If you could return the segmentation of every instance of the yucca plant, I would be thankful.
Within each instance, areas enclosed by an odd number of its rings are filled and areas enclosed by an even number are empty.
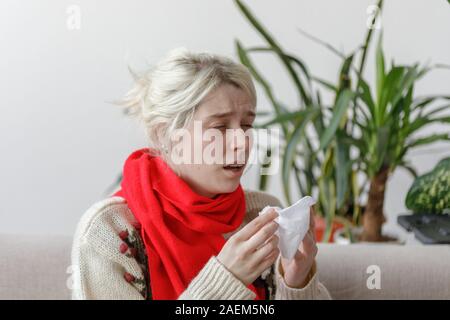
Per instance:
[[[283,49],[241,1],[236,0],[237,7],[268,44],[262,47],[245,48],[236,40],[236,48],[241,62],[248,67],[255,79],[262,87],[273,107],[275,117],[259,126],[281,125],[284,143],[282,166],[282,178],[286,202],[291,203],[290,176],[294,176],[301,195],[312,194],[319,199],[319,212],[326,217],[328,229],[324,239],[328,239],[332,221],[337,219],[347,224],[359,225],[362,208],[364,212],[362,223],[364,229],[361,239],[368,241],[379,241],[384,240],[380,230],[384,219],[383,211],[385,188],[388,177],[399,166],[405,166],[410,172],[415,173],[405,159],[407,152],[413,148],[440,140],[449,140],[448,132],[415,139],[415,133],[428,124],[439,122],[449,123],[449,117],[437,115],[442,111],[448,110],[448,104],[435,108],[433,102],[440,100],[449,100],[447,96],[414,97],[414,84],[433,68],[414,66],[396,66],[393,62],[390,69],[386,70],[380,35],[376,55],[376,87],[374,91],[363,77],[368,49],[373,37],[373,29],[369,28],[362,46],[346,57],[328,44],[324,45],[343,58],[337,85],[312,76],[302,60]],[[270,84],[257,69],[250,56],[257,52],[269,52],[278,57],[297,89],[299,98],[298,106],[288,108],[278,101]],[[323,105],[320,93],[315,87],[315,82],[333,91],[335,97],[332,106]],[[362,207],[361,196],[369,184],[367,203]],[[264,190],[267,186],[267,176],[261,176],[260,188]],[[360,57],[358,66],[354,66],[356,54]],[[382,0],[377,3],[381,13]],[[313,139],[318,141],[317,146],[312,143]]]
[[[450,123],[450,116],[441,113],[450,110],[450,106],[447,102],[450,96],[434,96],[414,97],[414,86],[418,80],[427,74],[433,68],[427,67],[420,67],[418,63],[411,66],[397,65],[392,62],[389,69],[385,70],[385,61],[382,46],[382,38],[380,34],[376,55],[376,90],[371,90],[367,82],[363,79],[362,75],[358,75],[358,101],[355,107],[356,112],[352,123],[360,130],[358,138],[353,134],[354,145],[358,150],[362,169],[370,181],[367,203],[363,218],[364,233],[362,239],[369,241],[377,241],[382,240],[381,227],[384,220],[383,211],[385,188],[388,177],[398,166],[404,166],[414,174],[414,170],[407,164],[406,158],[407,152],[416,147],[432,143],[439,140],[450,141],[449,131],[429,135],[421,137],[416,137],[416,133],[428,125],[439,122],[444,123]],[[442,105],[437,107],[432,102],[440,100],[444,101]]]

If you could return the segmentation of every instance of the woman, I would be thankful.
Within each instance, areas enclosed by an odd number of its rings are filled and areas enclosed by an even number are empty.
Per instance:
[[[257,215],[266,206],[281,206],[277,199],[264,193],[243,190],[240,181],[251,147],[251,139],[227,138],[227,131],[233,130],[244,134],[250,130],[255,117],[256,97],[254,85],[247,68],[224,57],[205,53],[195,54],[182,48],[173,51],[157,65],[142,76],[135,76],[136,85],[126,96],[123,103],[128,112],[144,122],[150,147],[134,151],[125,161],[121,188],[111,197],[95,204],[81,218],[75,235],[72,252],[72,261],[76,271],[73,276],[73,299],[330,299],[329,293],[318,280],[315,262],[317,248],[314,237],[314,219],[294,259],[287,261],[279,254],[276,218],[278,214],[273,208],[267,214]],[[202,155],[208,145],[196,128],[200,124],[200,131],[210,130],[217,140],[225,139],[214,152],[215,159],[226,157],[226,162],[178,161]],[[184,134],[182,143],[175,143],[174,137],[181,129]]]

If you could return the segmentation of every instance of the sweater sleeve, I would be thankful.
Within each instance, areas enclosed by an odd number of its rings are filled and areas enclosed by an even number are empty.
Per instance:
[[[131,214],[126,209],[126,205],[120,197],[106,199],[99,202],[90,207],[81,218],[77,226],[74,236],[71,255],[72,267],[71,283],[72,299],[77,300],[140,300],[148,298],[148,290],[144,259],[140,254],[141,243],[138,233],[131,222]]]
[[[275,300],[331,300],[331,297],[328,291],[323,284],[319,282],[317,272],[316,263],[315,261],[309,275],[308,274],[309,281],[305,287],[301,288],[295,288],[289,287],[286,283],[284,279],[284,272],[282,268],[281,261],[281,255],[279,255],[275,263],[275,277],[276,285]]]
[[[253,300],[257,295],[247,287],[226,268],[223,264],[219,262],[215,256],[212,256],[194,279],[190,283],[184,292],[179,296],[178,300]]]
[[[144,300],[143,293],[140,289],[146,287],[141,283],[144,277],[140,270],[124,263],[104,254],[100,251],[95,249],[91,243],[86,242],[77,247],[78,265],[72,267],[75,271],[72,275],[72,300]]]

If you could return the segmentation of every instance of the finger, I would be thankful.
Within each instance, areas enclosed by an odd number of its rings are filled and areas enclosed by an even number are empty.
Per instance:
[[[271,263],[269,263],[269,266],[274,263],[274,262],[280,254],[280,250],[277,248],[274,250],[265,257],[260,263],[261,266],[267,262],[271,261]],[[263,270],[267,269],[267,267],[266,266]]]
[[[250,239],[253,235],[259,231],[263,226],[272,221],[277,217],[278,217],[278,213],[275,209],[271,208],[269,211],[257,217],[245,225],[241,230],[236,233],[236,238],[243,241]]]
[[[264,271],[274,264],[278,257],[280,253],[278,249],[272,252],[262,261],[261,261],[255,269],[256,269],[258,275],[259,275]]]
[[[309,231],[302,242],[303,246],[303,251],[306,256],[313,255],[315,255],[317,251],[317,247],[316,243],[313,238],[312,234]]]
[[[315,211],[314,206],[311,206],[310,209],[310,228],[314,229],[315,227]]]
[[[311,229],[310,230],[311,234],[314,241],[315,243],[316,241],[316,232],[315,228]]]
[[[278,244],[279,240],[278,236],[274,235],[273,235],[271,239],[257,250],[255,252],[253,259],[259,263],[259,262],[263,260],[270,254],[274,251],[278,249]]]
[[[274,221],[271,221],[264,226],[258,231],[249,239],[245,242],[246,249],[250,251],[252,251],[256,250],[264,245],[275,233],[278,229],[279,224]]]
[[[300,251],[300,247],[295,254],[294,259],[298,261],[300,261],[304,259],[306,259],[306,257],[304,253],[303,254],[303,249],[301,250]],[[303,244],[299,245],[302,246],[303,246]]]

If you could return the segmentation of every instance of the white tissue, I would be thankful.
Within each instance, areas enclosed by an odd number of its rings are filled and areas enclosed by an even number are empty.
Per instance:
[[[279,225],[278,229],[275,233],[279,238],[279,242],[278,246],[283,257],[289,260],[293,258],[301,242],[305,236],[309,228],[310,222],[310,207],[317,202],[310,196],[305,196],[288,208],[283,209],[276,207],[267,206],[258,214],[260,215],[266,213],[271,208],[275,208],[280,215],[275,220]]]

